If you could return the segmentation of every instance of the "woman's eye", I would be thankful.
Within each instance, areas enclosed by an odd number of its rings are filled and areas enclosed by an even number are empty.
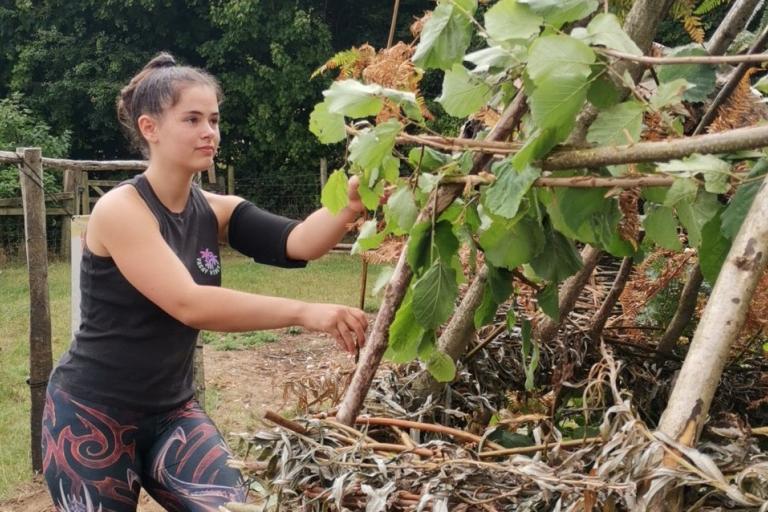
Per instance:
[[[185,121],[189,123],[194,124],[197,122],[197,118],[187,118]]]
[[[215,118],[211,120],[211,124],[214,125],[218,125],[219,123],[219,119],[217,118]]]

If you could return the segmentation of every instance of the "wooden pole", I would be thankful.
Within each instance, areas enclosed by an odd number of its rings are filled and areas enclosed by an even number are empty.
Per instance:
[[[81,193],[81,211],[80,209],[82,215],[90,215],[90,190],[88,172],[83,170],[81,173],[80,187]]]
[[[23,202],[25,233],[25,242],[29,275],[30,305],[30,374],[28,382],[31,395],[31,413],[30,418],[32,466],[35,472],[42,471],[41,433],[42,427],[42,416],[48,379],[52,368],[51,325],[47,269],[48,265],[45,217],[45,202],[43,185],[42,157],[40,148],[21,148],[16,151],[24,158],[19,165],[20,179]]]
[[[234,167],[230,165],[231,166],[227,166],[227,195],[235,195],[235,174]]]

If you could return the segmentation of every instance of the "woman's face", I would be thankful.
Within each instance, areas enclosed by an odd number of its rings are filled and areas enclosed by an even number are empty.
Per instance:
[[[214,89],[205,85],[192,85],[184,87],[177,103],[173,106],[166,109],[147,137],[151,152],[151,159],[181,167],[192,172],[200,172],[211,167],[220,142],[218,99]]]

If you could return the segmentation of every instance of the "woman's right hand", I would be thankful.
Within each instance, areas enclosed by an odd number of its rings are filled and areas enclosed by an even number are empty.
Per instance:
[[[358,347],[362,347],[365,342],[365,333],[368,323],[367,317],[363,311],[357,308],[333,304],[315,303],[309,303],[303,310],[301,325],[307,328],[325,332],[333,336],[339,346],[347,352],[354,354]]]

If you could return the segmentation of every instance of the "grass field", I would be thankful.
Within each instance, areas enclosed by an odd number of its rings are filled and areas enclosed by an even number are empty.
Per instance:
[[[17,485],[31,477],[29,427],[29,391],[25,383],[28,373],[28,328],[29,314],[28,277],[26,265],[22,262],[0,266],[0,366],[0,464],[0,500],[12,495]],[[261,266],[237,254],[226,251],[222,254],[223,266],[223,285],[245,291],[287,297],[316,302],[330,302],[357,306],[359,300],[361,264],[360,258],[333,254],[311,263],[306,269],[290,270]],[[58,359],[70,342],[70,276],[68,263],[52,262],[49,267],[49,281],[54,361]],[[274,341],[268,332],[244,337],[254,343]],[[378,299],[367,296],[366,309],[370,311],[378,307]],[[369,274],[368,290],[380,270],[372,267]],[[227,344],[227,337],[217,349],[228,350],[234,348]]]

